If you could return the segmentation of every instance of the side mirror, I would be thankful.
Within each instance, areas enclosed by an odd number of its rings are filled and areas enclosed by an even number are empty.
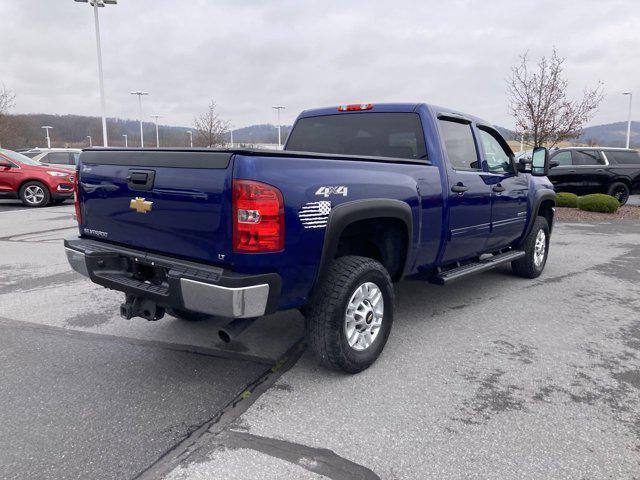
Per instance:
[[[554,168],[560,165],[558,161],[551,160],[549,163],[549,169]]]
[[[531,176],[545,176],[548,174],[549,166],[549,161],[548,150],[543,147],[535,147],[533,150],[531,162]]]

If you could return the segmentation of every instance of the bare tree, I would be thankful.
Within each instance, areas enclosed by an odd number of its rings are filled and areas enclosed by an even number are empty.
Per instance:
[[[6,116],[9,110],[14,106],[15,102],[15,95],[12,91],[8,89],[3,85],[1,85],[0,92],[0,149],[3,140],[8,130],[8,124]]]
[[[542,57],[535,68],[530,68],[527,51],[520,56],[520,62],[511,68],[511,76],[507,79],[510,110],[516,121],[516,132],[518,136],[524,134],[534,146],[554,146],[561,141],[579,136],[585,123],[590,120],[604,97],[601,81],[594,88],[585,88],[581,99],[573,100],[568,97],[568,82],[563,76],[563,66],[565,59],[558,56],[555,48],[550,58]]]
[[[229,122],[222,120],[216,110],[216,105],[215,101],[211,100],[206,112],[202,114],[194,120],[196,135],[194,142],[197,146],[211,148],[217,145],[223,145],[226,141],[226,135],[229,130]]]

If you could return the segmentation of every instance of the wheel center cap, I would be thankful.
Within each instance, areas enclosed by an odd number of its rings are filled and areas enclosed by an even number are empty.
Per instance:
[[[373,320],[373,313],[370,311],[369,311],[366,316],[366,323],[370,325]]]

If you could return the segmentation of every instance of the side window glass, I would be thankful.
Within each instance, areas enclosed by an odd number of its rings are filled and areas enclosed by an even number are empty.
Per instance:
[[[559,166],[570,166],[574,163],[572,163],[572,159],[571,152],[569,151],[561,151],[551,158],[551,160],[558,162]]]
[[[487,163],[489,171],[498,173],[505,172],[513,173],[513,168],[510,155],[495,135],[497,135],[484,128],[479,128],[480,136],[484,154],[484,158]]]
[[[604,165],[604,160],[601,155],[599,151],[591,150],[574,150],[573,153],[574,165],[581,166],[600,165]]]
[[[46,160],[44,160],[44,163],[59,164],[66,165],[64,164],[69,164],[69,154],[65,152],[52,152],[47,155]]]
[[[446,152],[448,158],[454,169],[461,170],[481,170],[481,166],[478,157],[473,135],[470,124],[441,119],[439,120]]]

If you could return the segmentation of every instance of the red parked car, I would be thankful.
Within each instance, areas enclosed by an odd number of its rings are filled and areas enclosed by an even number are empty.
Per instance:
[[[10,150],[0,149],[0,198],[13,198],[20,199],[25,206],[32,207],[43,207],[53,203],[60,203],[73,196],[75,172],[45,165],[19,153]]]

